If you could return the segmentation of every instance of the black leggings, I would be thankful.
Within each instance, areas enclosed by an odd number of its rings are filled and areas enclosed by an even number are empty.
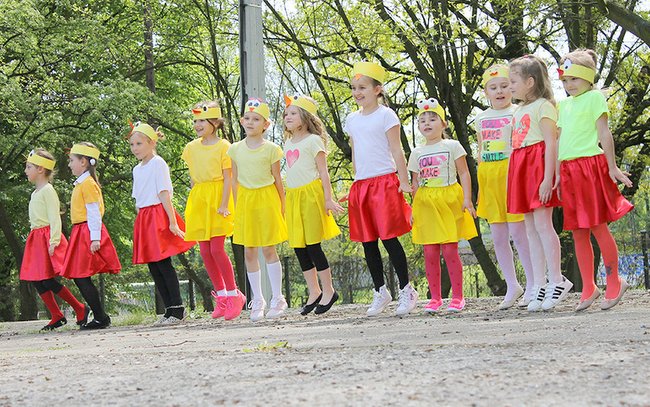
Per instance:
[[[407,260],[402,245],[396,237],[388,240],[381,240],[389,255],[389,259],[393,266],[398,277],[400,289],[403,289],[409,282]],[[385,283],[383,271],[383,264],[377,240],[369,242],[362,242],[367,265],[370,271],[374,286],[377,292]]]
[[[74,281],[81,293],[83,297],[86,301],[93,312],[94,319],[100,321],[105,320],[107,316],[102,306],[98,290],[93,283],[90,276],[85,278],[75,278]]]
[[[45,280],[37,281],[33,281],[33,284],[40,296],[48,291],[52,291],[55,294],[59,293],[63,286],[56,280],[54,278]]]
[[[314,268],[315,266],[317,271],[322,271],[329,268],[329,263],[319,243],[311,245],[308,245],[304,248],[293,248],[299,261],[302,271],[305,272]]]
[[[148,263],[148,266],[156,287],[162,298],[165,308],[182,306],[182,302],[178,278],[170,257],[157,262]]]

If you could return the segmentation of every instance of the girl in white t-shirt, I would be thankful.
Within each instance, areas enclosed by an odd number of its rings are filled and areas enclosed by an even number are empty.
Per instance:
[[[284,125],[287,138],[284,147],[286,163],[286,219],[289,237],[289,245],[293,247],[302,269],[309,292],[308,300],[301,310],[301,315],[308,315],[314,308],[317,315],[327,312],[340,296],[333,288],[331,270],[327,259],[321,247],[321,242],[339,235],[340,231],[331,213],[338,213],[343,211],[342,207],[332,199],[333,195],[328,172],[325,144],[328,138],[323,125],[317,115],[317,107],[314,100],[304,95],[285,96],[286,108],[284,114]],[[322,291],[318,283],[319,277],[322,284]]]
[[[350,114],[346,119],[344,130],[349,134],[352,148],[352,161],[355,173],[355,180],[349,192],[349,215],[350,237],[353,241],[362,242],[366,261],[372,277],[375,289],[372,304],[367,311],[368,316],[379,315],[393,298],[386,288],[384,280],[382,259],[377,241],[381,239],[399,279],[398,315],[408,314],[416,306],[418,295],[409,282],[408,268],[405,254],[398,237],[409,232],[410,228],[411,208],[404,199],[403,192],[411,192],[404,154],[400,144],[400,122],[395,112],[386,106],[378,104],[383,91],[382,84],[386,71],[380,66],[371,62],[359,62],[354,65],[351,84],[352,95],[361,109]]]
[[[182,219],[174,209],[171,199],[173,189],[168,166],[164,159],[154,153],[156,144],[163,134],[145,123],[136,123],[129,136],[131,152],[141,162],[133,168],[133,189],[132,196],[135,200],[137,214],[134,226],[133,251],[133,264],[146,264],[164,303],[165,313],[156,324],[166,325],[180,322],[184,317],[184,310],[177,276],[170,257],[188,251],[196,243],[184,241],[184,232],[185,226]]]

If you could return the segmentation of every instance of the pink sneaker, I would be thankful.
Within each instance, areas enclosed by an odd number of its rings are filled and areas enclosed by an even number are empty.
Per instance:
[[[212,318],[215,319],[223,317],[225,313],[226,309],[226,301],[227,297],[225,296],[218,296],[216,292],[212,291],[211,293],[215,300],[215,306],[212,314]]]
[[[424,312],[429,313],[436,313],[442,305],[443,303],[441,299],[431,299],[429,303],[424,307]]]
[[[463,298],[457,299],[459,298],[453,298],[449,304],[447,310],[453,312],[459,312],[463,310],[465,305],[465,301]]]
[[[241,314],[243,307],[246,302],[246,297],[241,291],[237,290],[237,296],[227,296],[226,298],[224,320],[231,320],[237,318]]]

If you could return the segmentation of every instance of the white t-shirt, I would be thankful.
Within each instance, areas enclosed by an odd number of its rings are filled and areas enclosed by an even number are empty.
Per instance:
[[[386,133],[390,129],[401,124],[396,113],[388,107],[380,105],[378,109],[367,115],[363,115],[361,110],[354,112],[347,116],[343,130],[351,136],[354,146],[355,180],[362,180],[396,172],[396,166],[390,150],[388,139]]]
[[[171,196],[173,189],[168,166],[164,159],[155,154],[152,159],[144,165],[140,163],[133,168],[133,187],[132,196],[135,200],[136,207],[141,208],[149,206],[156,205],[161,203],[158,194],[163,191],[169,191]]]
[[[437,143],[432,145],[425,145],[415,148],[411,153],[408,163],[408,171],[418,173],[419,187],[442,187],[452,185],[457,182],[457,174],[455,160],[466,155],[464,148],[458,141],[449,139],[444,139]]]

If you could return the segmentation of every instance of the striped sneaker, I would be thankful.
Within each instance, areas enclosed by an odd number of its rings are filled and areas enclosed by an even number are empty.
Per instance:
[[[541,303],[541,308],[545,311],[549,310],[553,308],[562,301],[566,297],[573,286],[573,283],[564,277],[563,276],[563,281],[557,284],[549,283],[546,287],[545,297],[542,304]]]
[[[528,311],[532,312],[541,311],[542,304],[545,298],[545,287],[534,286],[532,291],[535,295],[528,305],[527,308]]]

